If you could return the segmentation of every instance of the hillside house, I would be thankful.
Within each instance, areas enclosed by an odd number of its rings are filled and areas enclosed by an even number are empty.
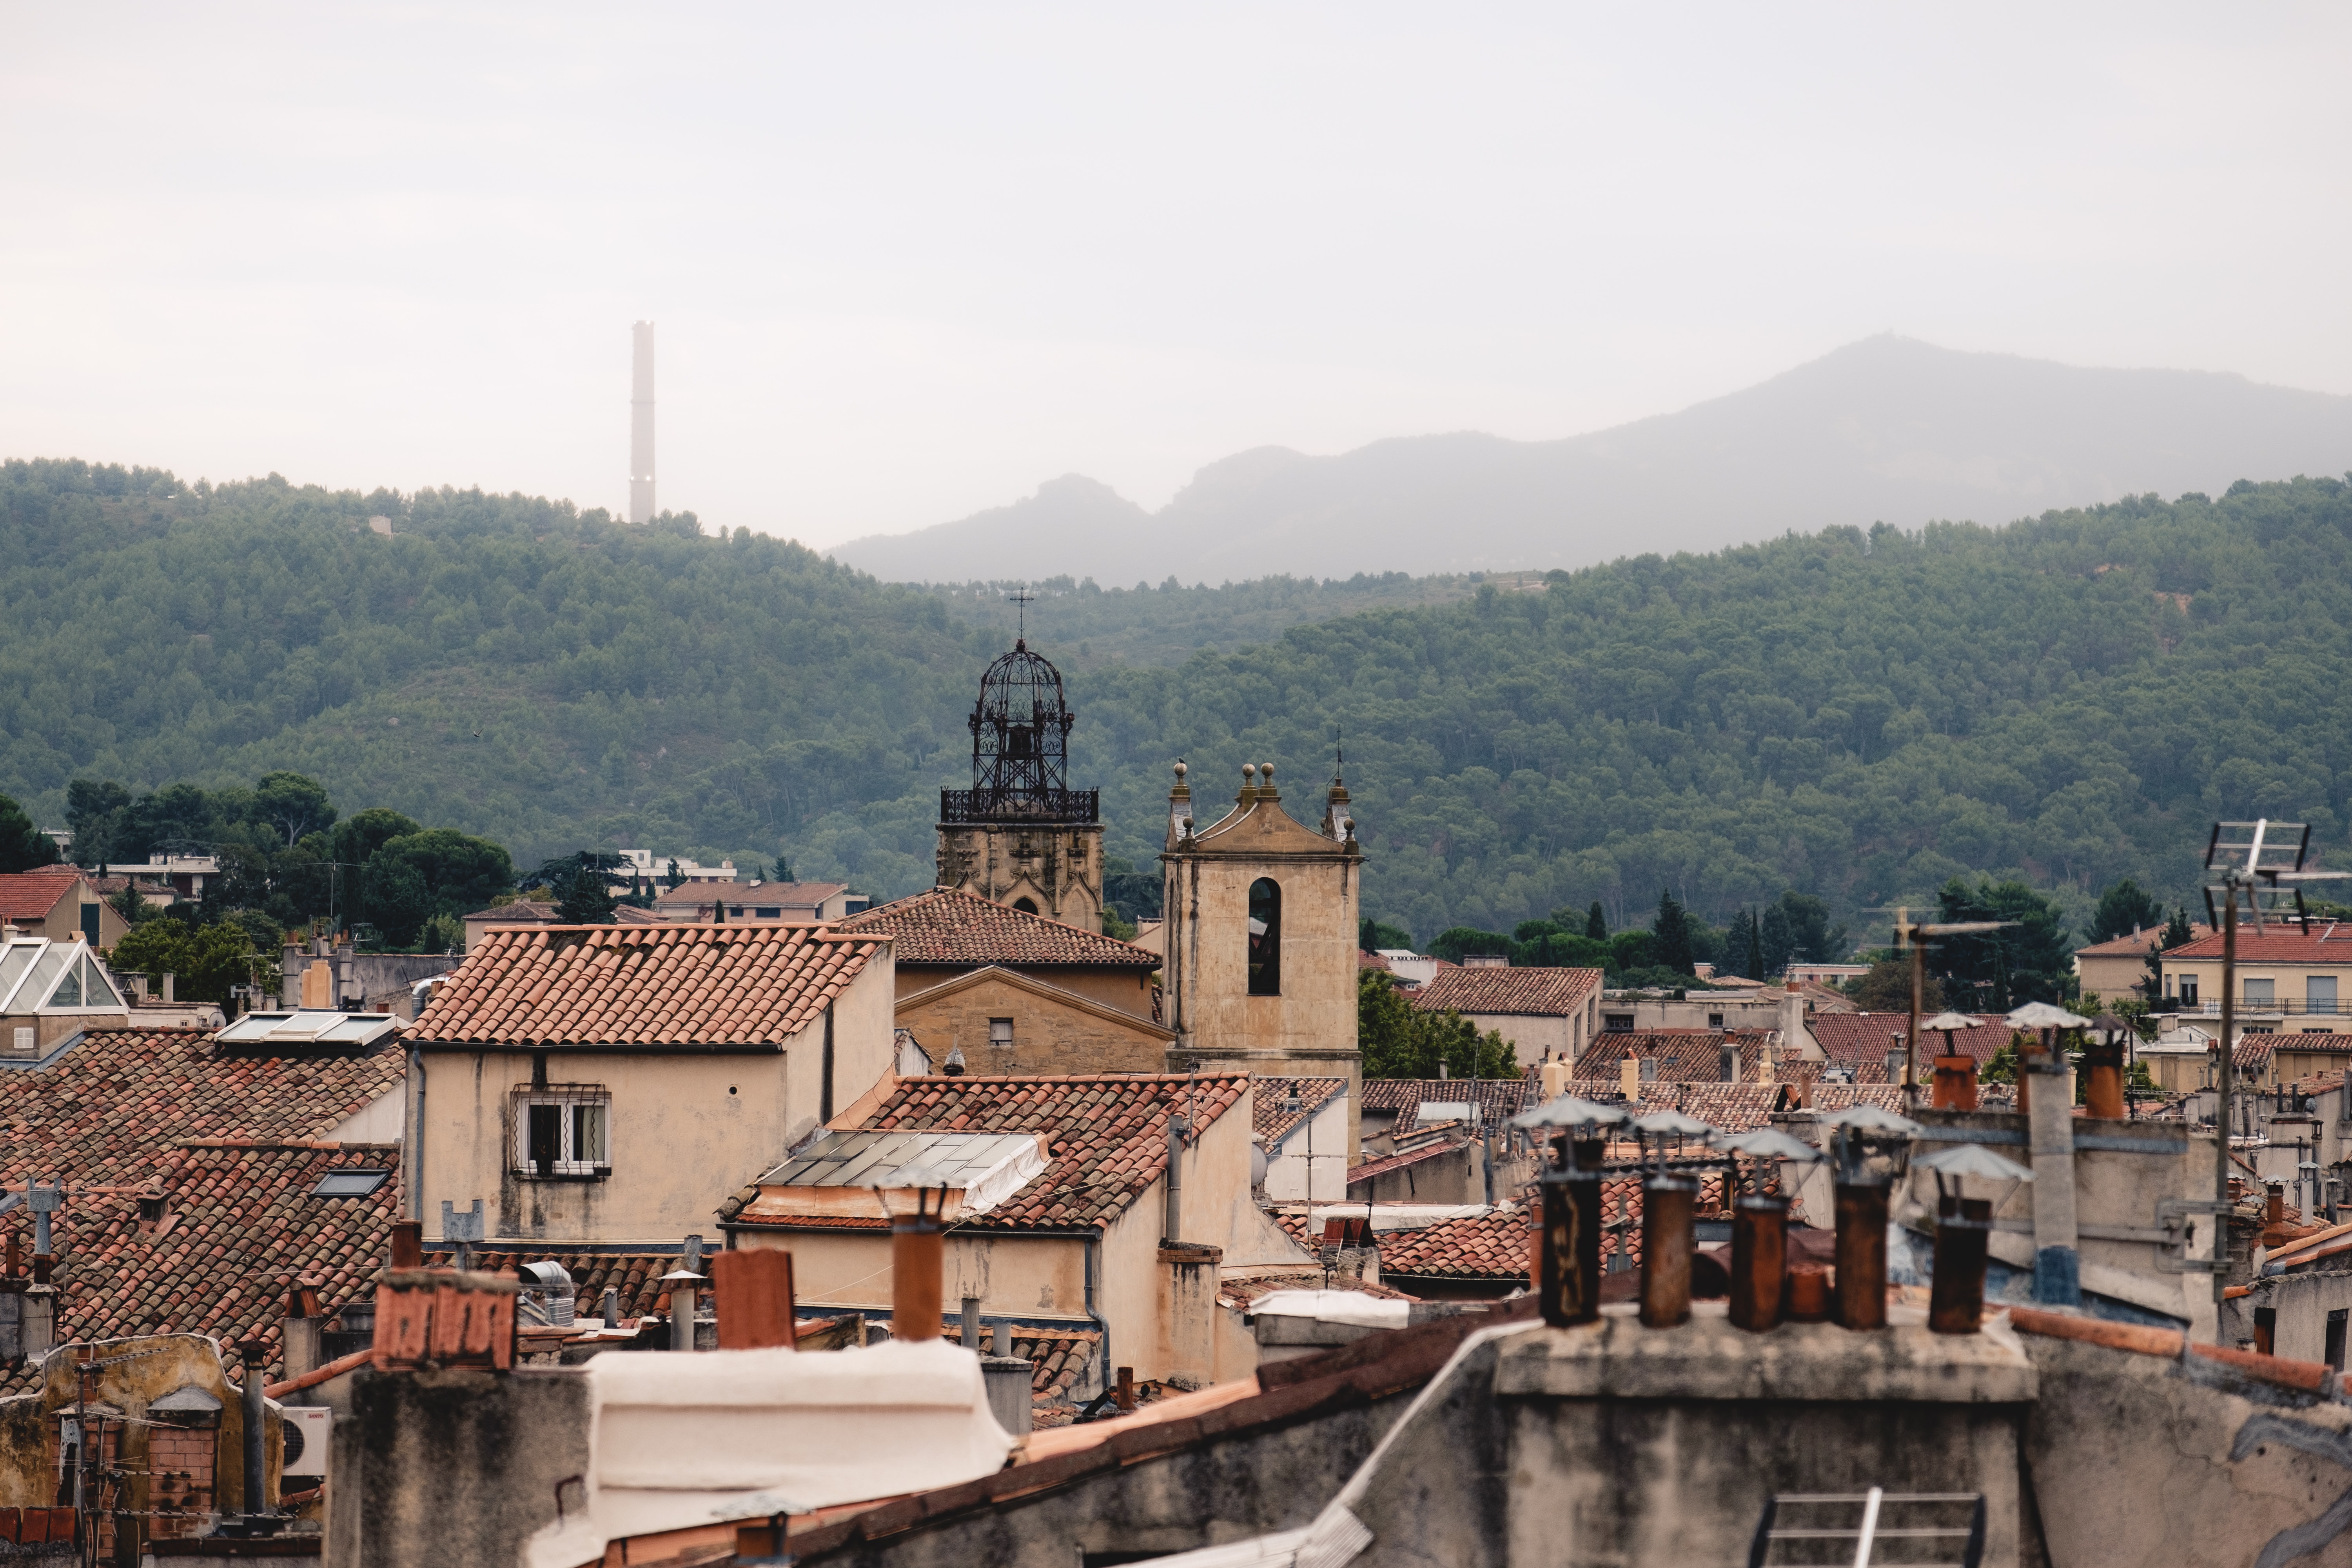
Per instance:
[[[108,903],[89,878],[70,866],[52,866],[26,872],[0,875],[0,920],[25,934],[60,942],[79,939],[96,948],[110,950],[130,931],[129,922]]]

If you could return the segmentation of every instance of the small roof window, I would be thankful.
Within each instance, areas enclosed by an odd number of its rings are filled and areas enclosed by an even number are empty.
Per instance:
[[[392,1175],[388,1170],[347,1169],[330,1172],[322,1177],[312,1190],[312,1196],[324,1198],[354,1198],[373,1195]]]

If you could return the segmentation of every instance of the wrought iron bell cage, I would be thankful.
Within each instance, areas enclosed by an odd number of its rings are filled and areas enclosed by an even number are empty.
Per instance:
[[[1060,674],[1050,661],[1026,648],[1024,638],[988,666],[969,724],[972,736],[972,786],[969,791],[942,790],[940,819],[943,823],[1091,824],[1098,820],[1098,792],[1067,787],[1067,736],[1076,715],[1067,707]]]

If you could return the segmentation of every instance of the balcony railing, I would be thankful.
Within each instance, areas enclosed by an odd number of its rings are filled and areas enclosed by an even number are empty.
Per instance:
[[[1098,790],[941,790],[940,821],[945,825],[997,823],[1052,825],[1095,824],[1098,819]]]
[[[2306,999],[2281,999],[2265,1001],[2241,1001],[2234,1010],[2241,1015],[2286,1016],[2351,1016],[2341,1001],[2313,1002]],[[2220,999],[2209,998],[2188,1004],[2168,996],[2158,1010],[2166,1012],[2178,1011],[2181,1016],[2218,1017],[2221,1010]]]

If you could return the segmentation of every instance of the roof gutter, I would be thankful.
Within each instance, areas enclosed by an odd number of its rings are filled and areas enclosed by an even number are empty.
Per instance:
[[[409,1216],[421,1221],[425,1216],[422,1173],[425,1133],[424,1124],[426,1093],[426,1078],[420,1044],[412,1040],[408,1055],[408,1067],[415,1087],[412,1112],[408,1121],[404,1173],[410,1199]]]

